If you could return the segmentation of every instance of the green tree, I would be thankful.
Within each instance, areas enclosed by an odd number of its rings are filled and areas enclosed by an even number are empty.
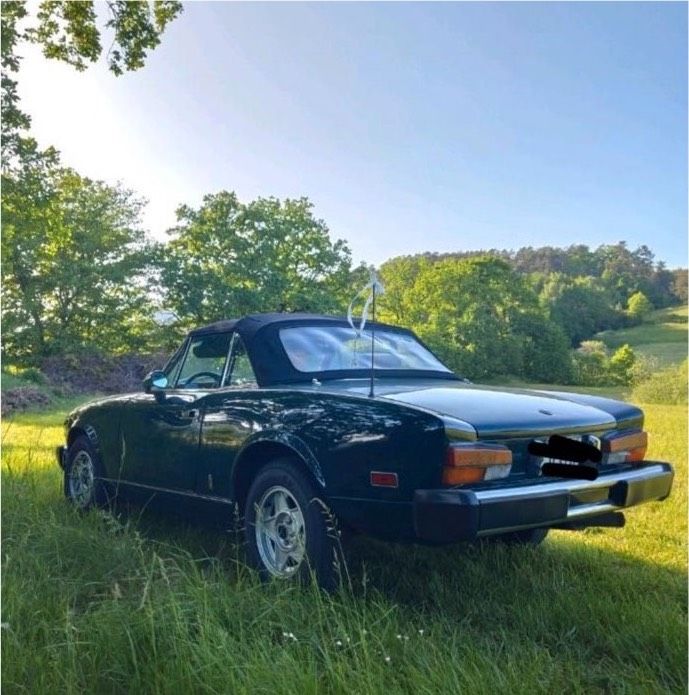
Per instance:
[[[653,305],[646,296],[646,295],[639,291],[631,295],[628,301],[627,312],[631,318],[640,322],[644,320],[650,313],[654,309]]]
[[[19,29],[19,24],[27,13],[24,2],[16,2],[11,0],[0,5],[0,28],[1,40],[0,47],[0,65],[2,74],[0,84],[0,109],[2,124],[2,162],[4,167],[10,154],[18,153],[20,149],[20,133],[27,130],[30,125],[30,118],[19,108],[19,97],[17,91],[17,82],[12,75],[16,74],[19,68],[20,60],[15,51],[22,34]]]
[[[565,384],[570,383],[573,377],[573,367],[567,338],[561,328],[540,312],[532,310],[518,314],[514,319],[513,330],[521,338],[523,355],[522,359],[523,365],[521,375],[530,380]]]
[[[617,349],[611,357],[605,344],[601,341],[583,341],[581,345],[574,353],[574,373],[575,383],[586,386],[597,386],[625,384],[631,384],[637,372],[637,358],[631,347],[626,344]]]
[[[101,56],[104,41],[109,47],[106,58],[110,69],[115,75],[142,67],[148,51],[156,48],[167,25],[183,10],[180,2],[129,2],[114,0],[100,5],[106,16],[100,21],[93,1],[44,0],[35,4],[12,0],[0,4],[1,45],[2,187],[2,256],[4,353],[14,359],[37,362],[57,349],[74,349],[98,339],[100,348],[116,350],[146,343],[143,314],[147,309],[144,272],[152,254],[138,223],[141,204],[129,191],[80,177],[75,172],[60,168],[58,153],[52,148],[42,151],[29,135],[30,117],[21,110],[17,90],[21,43],[39,44],[47,58],[61,60],[81,71]]]
[[[30,117],[20,110],[16,78],[21,62],[16,50],[23,41],[40,45],[46,58],[67,62],[80,71],[99,59],[103,50],[103,39],[108,43],[106,58],[110,70],[116,75],[143,67],[148,52],[158,46],[165,28],[182,10],[182,2],[167,0],[156,0],[152,3],[135,1],[111,0],[101,5],[107,15],[100,27],[95,2],[83,0],[76,2],[68,0],[43,0],[34,6],[19,0],[5,0],[0,7],[2,48],[1,53],[2,81],[1,86],[3,167],[7,169],[17,157],[36,150],[36,143],[24,133],[30,126]],[[35,15],[29,12],[35,8]]]
[[[413,328],[457,372],[471,378],[484,378],[504,374],[528,375],[537,378],[549,378],[559,372],[566,372],[569,359],[565,338],[556,326],[548,326],[545,314],[538,304],[537,298],[524,279],[515,273],[506,261],[488,256],[462,259],[448,258],[442,261],[421,263],[414,271],[416,277],[406,291],[399,290],[404,315],[398,317],[400,322]],[[395,264],[385,264],[384,280],[393,272]],[[387,288],[381,304],[388,312]],[[548,362],[538,365],[547,352]],[[407,271],[409,266],[399,263]]]
[[[152,250],[140,226],[140,214],[143,203],[128,190],[87,179],[40,156],[32,165],[24,165],[18,174],[3,175],[2,217],[3,299],[2,313],[4,334],[3,353],[12,361],[35,364],[56,351],[73,351],[83,347],[96,345],[103,350],[114,352],[136,347],[143,316],[148,312],[147,273]]]
[[[672,286],[672,294],[676,302],[685,303],[689,300],[688,283],[688,272],[686,268],[682,268],[680,269],[675,269],[672,273],[673,277]]]
[[[380,266],[379,275],[385,288],[385,294],[380,298],[379,307],[379,316],[382,320],[399,325],[408,320],[414,308],[413,303],[414,299],[412,291],[419,273],[431,265],[431,261],[425,256],[402,256],[389,259]]]
[[[633,378],[636,361],[636,356],[633,350],[628,344],[624,344],[616,350],[610,358],[609,365],[609,372],[611,377],[611,381],[622,384],[630,384]]]
[[[663,261],[657,263],[654,271],[647,286],[647,296],[649,300],[655,308],[663,308],[677,303],[677,299],[673,291],[673,283],[674,277],[673,272],[667,269]]]
[[[169,231],[171,239],[166,246],[161,276],[162,290],[166,305],[186,321],[196,324],[261,311],[309,311],[322,312],[343,311],[352,297],[367,278],[366,268],[352,269],[350,251],[343,240],[331,241],[326,224],[312,215],[312,205],[306,198],[294,199],[259,198],[247,204],[241,203],[233,192],[223,192],[205,196],[198,210],[184,205],[177,210],[178,225]]]
[[[622,241],[617,244],[600,246],[595,253],[602,263],[603,267],[601,278],[607,288],[612,294],[615,303],[620,307],[624,307],[629,297],[636,291],[642,291],[648,294],[652,283],[655,270],[654,255],[648,247],[643,245],[632,251],[627,247],[626,242]]]
[[[547,309],[552,320],[561,327],[573,347],[582,341],[591,337],[597,332],[611,327],[615,320],[615,310],[611,307],[612,302],[610,294],[595,278],[583,277],[571,278],[559,273],[553,273],[544,281],[540,294],[540,301]]]

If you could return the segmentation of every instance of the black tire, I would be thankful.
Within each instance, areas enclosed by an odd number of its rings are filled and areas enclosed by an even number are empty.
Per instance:
[[[545,539],[549,530],[548,528],[535,528],[533,529],[526,529],[509,533],[501,534],[495,536],[491,536],[490,539],[512,545],[518,545],[539,546]]]
[[[100,507],[108,505],[108,496],[103,479],[103,469],[100,457],[88,438],[82,435],[76,438],[69,448],[67,453],[63,484],[65,497],[80,511],[85,511],[93,507]],[[79,481],[84,482],[87,478],[91,479],[87,489],[79,486]],[[84,472],[83,476],[78,475],[79,471]],[[90,468],[90,473],[85,472]]]
[[[313,573],[320,587],[330,592],[339,587],[341,575],[345,574],[344,562],[335,517],[320,496],[317,489],[296,459],[287,457],[274,460],[260,470],[251,484],[247,496],[244,512],[248,559],[265,581],[275,577],[291,578],[303,582],[309,581]],[[276,523],[272,530],[276,539],[266,537],[268,533],[261,530],[266,527],[260,523],[257,531],[257,518],[291,517],[300,513],[303,520],[304,535],[299,538],[280,537],[280,528],[294,530],[298,527],[293,518],[288,518],[286,523]],[[271,561],[271,555],[277,555],[278,537],[285,543],[280,548],[293,548],[293,554],[302,556],[297,560],[288,553],[288,562],[282,574]],[[272,505],[272,517],[261,513],[271,507],[271,499],[280,495],[291,505],[287,512],[277,512],[277,506]]]

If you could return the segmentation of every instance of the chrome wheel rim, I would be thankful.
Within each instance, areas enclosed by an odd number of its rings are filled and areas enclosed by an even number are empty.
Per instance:
[[[70,468],[69,479],[69,487],[70,497],[77,506],[82,508],[87,506],[91,501],[94,488],[94,469],[92,460],[88,452],[83,450],[78,452],[74,459]]]
[[[290,491],[281,486],[273,486],[262,495],[256,506],[255,536],[259,554],[264,566],[275,577],[289,577],[295,573],[304,559],[306,538],[304,517],[301,508]]]

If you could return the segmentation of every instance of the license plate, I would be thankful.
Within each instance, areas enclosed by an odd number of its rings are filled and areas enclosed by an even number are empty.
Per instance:
[[[601,448],[601,442],[598,437],[591,435],[581,435],[573,434],[571,435],[562,435],[572,440],[580,442],[585,442],[599,449]],[[540,466],[547,463],[551,463],[569,465],[575,466],[580,465],[574,461],[548,457],[541,457],[539,462]],[[546,440],[538,440],[542,442]],[[586,465],[592,465],[591,463]]]

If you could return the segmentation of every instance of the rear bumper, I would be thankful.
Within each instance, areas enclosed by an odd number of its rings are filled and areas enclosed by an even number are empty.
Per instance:
[[[523,486],[480,490],[457,489],[416,490],[414,498],[414,527],[416,536],[422,540],[438,543],[467,540],[529,528],[548,527],[569,522],[577,522],[654,500],[662,500],[670,494],[673,478],[672,465],[662,462],[646,462],[632,470],[601,476],[594,481],[563,479]]]

